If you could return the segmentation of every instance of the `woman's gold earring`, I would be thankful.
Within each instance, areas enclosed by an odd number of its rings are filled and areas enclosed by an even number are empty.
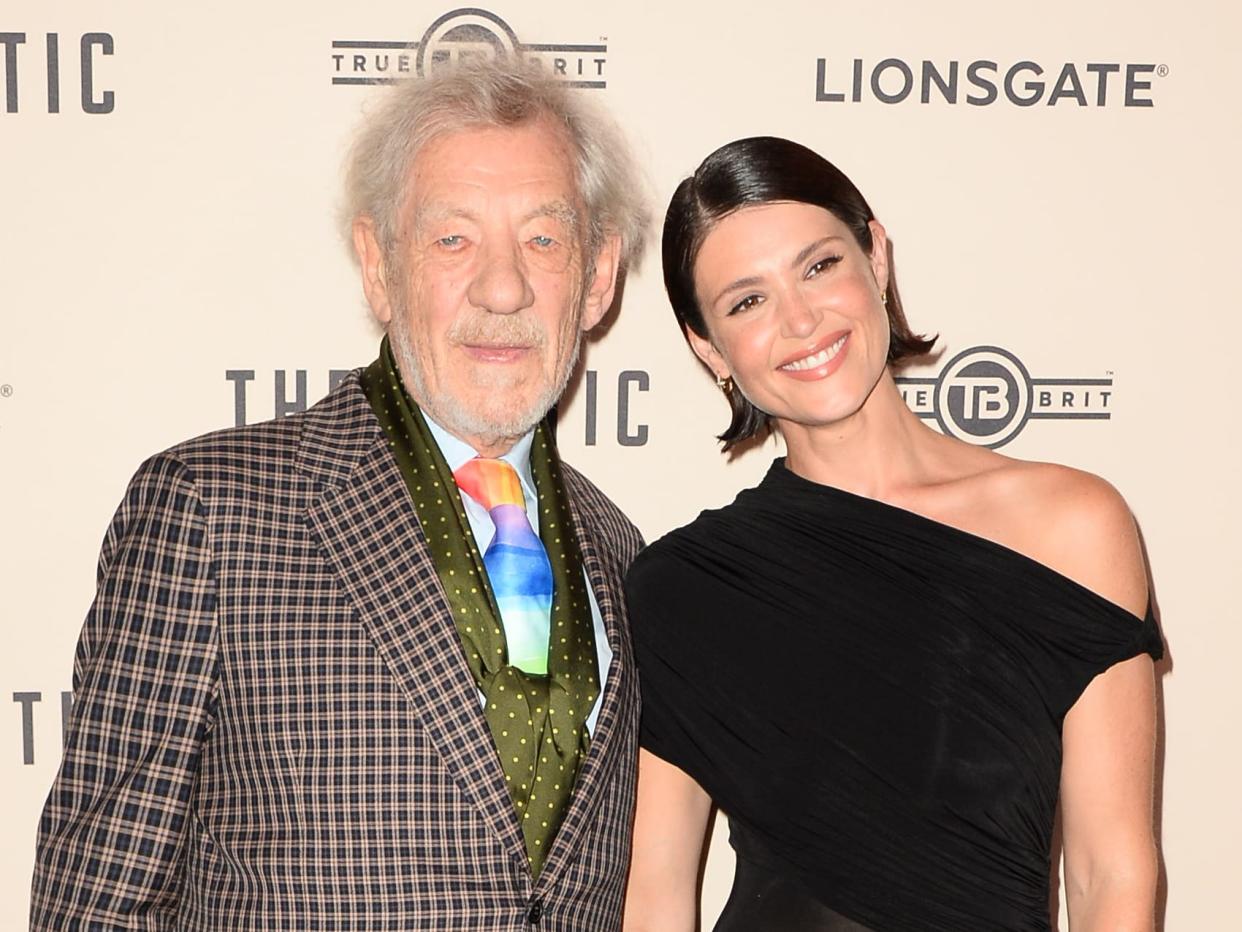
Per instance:
[[[733,381],[731,376],[727,376],[723,377],[717,376],[716,381],[717,386],[723,390],[726,395],[731,394],[733,390]]]

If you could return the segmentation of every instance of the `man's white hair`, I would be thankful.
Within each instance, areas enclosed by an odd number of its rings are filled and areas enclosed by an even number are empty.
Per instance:
[[[396,83],[364,119],[348,159],[341,223],[347,244],[352,241],[352,225],[358,217],[369,217],[374,224],[376,237],[387,260],[394,260],[403,209],[412,193],[408,188],[410,169],[421,148],[440,135],[470,128],[519,126],[542,118],[563,129],[572,154],[578,191],[587,213],[583,242],[589,267],[605,237],[613,233],[621,239],[621,264],[636,267],[642,254],[650,220],[642,183],[629,149],[616,125],[580,95],[541,71],[506,57],[437,68],[430,77]]]

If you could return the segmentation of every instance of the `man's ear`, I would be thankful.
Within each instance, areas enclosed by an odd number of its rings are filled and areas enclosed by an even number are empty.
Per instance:
[[[730,367],[709,339],[698,335],[694,331],[687,328],[685,332],[690,345],[694,353],[712,372],[719,381],[731,377]]]
[[[598,324],[611,305],[615,291],[620,262],[621,244],[620,237],[611,233],[605,239],[595,256],[593,277],[587,284],[581,326],[584,331],[589,331]]]
[[[872,239],[872,249],[869,257],[874,277],[881,295],[886,293],[889,280],[888,245],[887,235],[884,227],[879,221],[873,219],[869,223]]]
[[[352,239],[361,269],[363,290],[373,315],[381,325],[387,326],[392,316],[392,309],[387,286],[385,256],[377,238],[373,219],[366,215],[355,218],[352,227]]]

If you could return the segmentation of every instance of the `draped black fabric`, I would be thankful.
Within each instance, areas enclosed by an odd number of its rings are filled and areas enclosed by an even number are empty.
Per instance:
[[[1113,664],[1144,652],[1159,658],[1163,645],[1150,611],[1142,621],[1117,605],[1013,550],[910,512],[797,477],[778,459],[760,485],[649,546],[631,566],[627,588],[643,697],[642,744],[695,778],[732,820],[732,841],[751,874],[789,880],[768,907],[774,919],[737,922],[747,902],[731,903],[721,928],[783,928],[776,916],[801,890],[824,910],[824,924],[796,928],[897,930],[1048,930],[1050,846],[1059,783],[1062,719],[1092,678]]]

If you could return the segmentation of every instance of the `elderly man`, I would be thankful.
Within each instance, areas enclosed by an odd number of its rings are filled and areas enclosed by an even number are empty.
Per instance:
[[[75,665],[75,708],[63,762],[41,821],[31,927],[98,929],[552,929],[578,932],[619,927],[635,779],[636,685],[621,599],[621,577],[642,542],[633,526],[594,486],[561,462],[543,419],[571,375],[583,331],[597,324],[612,301],[618,269],[640,251],[646,220],[625,148],[612,129],[561,85],[509,65],[474,65],[397,87],[366,124],[350,159],[348,222],[370,308],[387,332],[377,359],[304,414],[192,440],[145,462],[134,479],[104,539],[97,595],[83,630]]]

